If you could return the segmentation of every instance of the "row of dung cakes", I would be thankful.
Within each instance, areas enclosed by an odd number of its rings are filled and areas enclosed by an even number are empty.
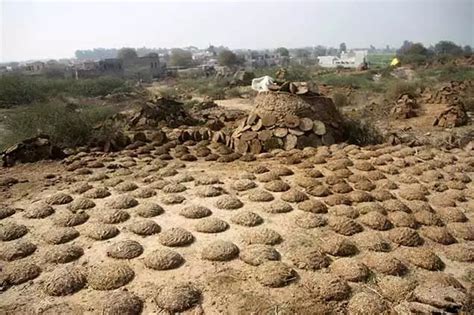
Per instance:
[[[254,100],[254,109],[231,133],[222,132],[214,134],[213,140],[225,143],[239,153],[244,154],[249,152],[254,154],[275,149],[283,149],[288,150],[310,146],[330,145],[342,140],[342,119],[331,99],[315,94],[300,95],[283,92],[260,92]]]

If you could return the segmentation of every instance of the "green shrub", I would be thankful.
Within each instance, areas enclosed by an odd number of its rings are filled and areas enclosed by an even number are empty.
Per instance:
[[[199,87],[197,90],[198,93],[203,96],[207,96],[213,99],[224,99],[225,97],[225,92],[223,88],[217,85],[212,84],[208,84],[210,85]]]
[[[399,96],[403,94],[407,94],[413,97],[417,97],[418,96],[417,89],[422,87],[422,84],[419,82],[411,82],[395,80],[396,81],[390,81],[387,86],[386,89],[385,95],[388,100],[397,100]]]
[[[312,67],[294,64],[287,67],[286,66],[285,80],[290,81],[310,81],[314,79],[312,72],[313,68]],[[275,78],[276,73],[281,67],[267,67],[263,68],[258,68],[253,71],[256,77],[261,77],[267,75],[271,77]]]
[[[313,77],[311,73],[311,69],[308,67],[300,65],[292,65],[288,67],[288,70],[285,77],[285,80],[292,81],[310,81],[314,78]]]
[[[93,79],[83,79],[79,80],[69,79],[47,79],[43,77],[35,77],[16,75],[8,75],[0,77],[0,107],[9,107],[15,105],[29,104],[35,102],[45,102],[48,98],[62,95],[91,97],[104,96],[111,93],[120,92],[127,92],[131,91],[131,87],[127,85],[124,80],[117,78],[105,77]]]
[[[370,145],[382,143],[383,138],[381,134],[374,124],[368,121],[364,121],[353,119],[345,118],[344,123],[344,137],[348,143],[352,144],[361,145]]]
[[[188,79],[180,79],[175,83],[174,87],[180,91],[184,91],[190,94],[197,94],[201,96],[206,96],[210,97],[214,99],[221,99],[225,98],[225,90],[229,85],[229,81],[226,79],[204,78]]]
[[[177,90],[186,92],[190,94],[197,94],[204,97],[207,96],[214,99],[225,99],[225,89],[229,86],[229,81],[225,79],[205,78],[198,78],[196,79],[181,79],[176,82],[174,86]]]
[[[69,80],[65,93],[70,94],[74,96],[85,96],[89,97],[104,96],[111,93],[123,92],[127,92],[132,91],[130,87],[126,85],[124,80],[116,78],[103,77],[95,79]]]
[[[275,77],[276,72],[279,70],[279,67],[273,66],[271,67],[257,68],[253,70],[255,77],[269,76],[274,77]]]
[[[321,83],[338,87],[346,87],[372,89],[376,85],[372,78],[372,74],[368,72],[366,73],[348,74],[330,73],[322,75],[317,78],[317,81]]]
[[[333,98],[334,103],[336,107],[343,107],[348,105],[348,101],[347,96],[341,93],[335,93],[332,98]]]
[[[0,107],[8,107],[14,105],[24,104],[28,104],[35,101],[42,101],[46,99],[46,94],[39,85],[35,84],[33,80],[25,78],[20,76],[14,75],[9,75],[0,77]]]
[[[13,112],[7,115],[4,124],[5,133],[0,139],[0,147],[4,148],[15,143],[41,134],[45,134],[50,136],[53,143],[61,147],[73,147],[87,144],[95,137],[101,136],[97,133],[105,132],[105,130],[93,128],[98,124],[103,122],[117,111],[110,107],[92,106],[82,106],[74,108],[61,103],[53,102],[52,103],[34,104],[34,106],[19,108]]]
[[[406,54],[404,55],[400,55],[396,57],[401,61],[402,64],[406,64],[421,65],[426,64],[429,58],[425,55],[421,54]]]
[[[453,64],[446,64],[448,65],[437,66],[439,67],[430,68],[420,72],[420,76],[427,78],[432,78],[437,80],[441,82],[470,80],[474,79],[474,70],[472,67],[462,66],[457,66]]]
[[[375,67],[380,68],[388,67],[390,63],[396,55],[392,54],[373,54],[369,53],[367,57],[367,60],[371,68]]]
[[[240,87],[235,87],[228,89],[225,93],[226,97],[229,98],[237,98],[241,97],[241,91]]]

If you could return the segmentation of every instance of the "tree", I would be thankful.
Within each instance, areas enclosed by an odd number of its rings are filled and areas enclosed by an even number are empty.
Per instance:
[[[238,64],[239,62],[239,60],[236,54],[229,50],[223,50],[219,53],[218,58],[219,64],[223,66],[227,66],[230,67]]]
[[[426,63],[427,59],[432,53],[427,49],[420,43],[415,43],[407,41],[404,41],[402,47],[397,51],[397,55],[400,60],[404,63],[421,64]]]
[[[326,54],[330,56],[334,56],[337,55],[338,51],[337,49],[333,47],[329,47],[328,49],[327,47]]]
[[[250,56],[253,60],[254,59],[258,57],[259,56],[259,52],[255,50],[249,50]]]
[[[124,47],[119,50],[117,56],[118,58],[123,60],[128,59],[128,60],[138,58],[136,50],[134,48],[130,48]]]
[[[469,56],[470,55],[472,54],[472,50],[471,46],[467,45],[465,46],[464,46],[463,50],[465,55]]]
[[[182,49],[176,48],[171,50],[170,64],[173,66],[186,67],[188,67],[192,65],[193,61],[192,57],[192,53]]]
[[[307,52],[309,51],[303,48],[297,48],[299,49],[295,49],[294,53],[297,58],[308,58],[310,54],[310,52]]]
[[[346,52],[347,48],[345,43],[344,42],[340,44],[339,47],[339,51],[342,52]]]
[[[210,53],[214,56],[216,56],[217,52],[216,54],[215,47],[213,45],[209,45],[209,47],[205,50]]]
[[[111,58],[116,58],[117,56],[118,50],[114,48],[110,49],[100,48],[95,48],[91,50],[77,50],[75,53],[76,58],[82,60],[88,60],[86,59],[97,60]]]
[[[326,54],[327,48],[325,46],[319,45],[315,47],[313,51],[314,56],[325,56]]]
[[[154,48],[150,49],[152,48],[141,47],[143,48],[138,48],[136,49],[137,55],[141,57],[141,56],[145,56],[150,54],[151,53],[159,53],[159,50]]]
[[[289,52],[287,48],[283,47],[280,47],[278,48],[274,51],[282,57],[289,57]]]
[[[397,52],[397,54],[402,55],[406,53],[414,43],[410,41],[406,40],[405,40],[400,48]]]
[[[420,43],[415,43],[410,47],[406,53],[407,54],[411,54],[426,55],[424,56],[428,55],[428,50]]]
[[[434,50],[437,55],[447,54],[452,55],[460,55],[463,53],[463,49],[461,47],[450,41],[440,41],[434,46]]]

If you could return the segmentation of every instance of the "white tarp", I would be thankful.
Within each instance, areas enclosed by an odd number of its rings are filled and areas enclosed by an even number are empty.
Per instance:
[[[273,84],[273,78],[269,76],[264,76],[262,77],[256,78],[252,80],[252,84],[251,86],[253,90],[260,92],[265,91],[269,91],[269,88],[267,88]]]

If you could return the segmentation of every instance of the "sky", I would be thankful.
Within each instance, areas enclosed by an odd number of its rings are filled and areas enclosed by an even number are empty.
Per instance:
[[[232,49],[243,48],[255,49],[285,47],[292,48],[321,45],[338,47],[341,42],[345,42],[348,48],[375,46],[380,47],[390,46],[399,47],[405,39],[429,45],[442,40],[451,40],[458,44],[474,46],[474,0],[358,0],[284,1],[274,0],[246,1],[176,1],[147,0],[97,1],[84,0],[28,1],[0,0],[0,62],[73,57],[76,49],[136,47],[183,47],[192,45],[205,49],[209,44],[226,46]]]

